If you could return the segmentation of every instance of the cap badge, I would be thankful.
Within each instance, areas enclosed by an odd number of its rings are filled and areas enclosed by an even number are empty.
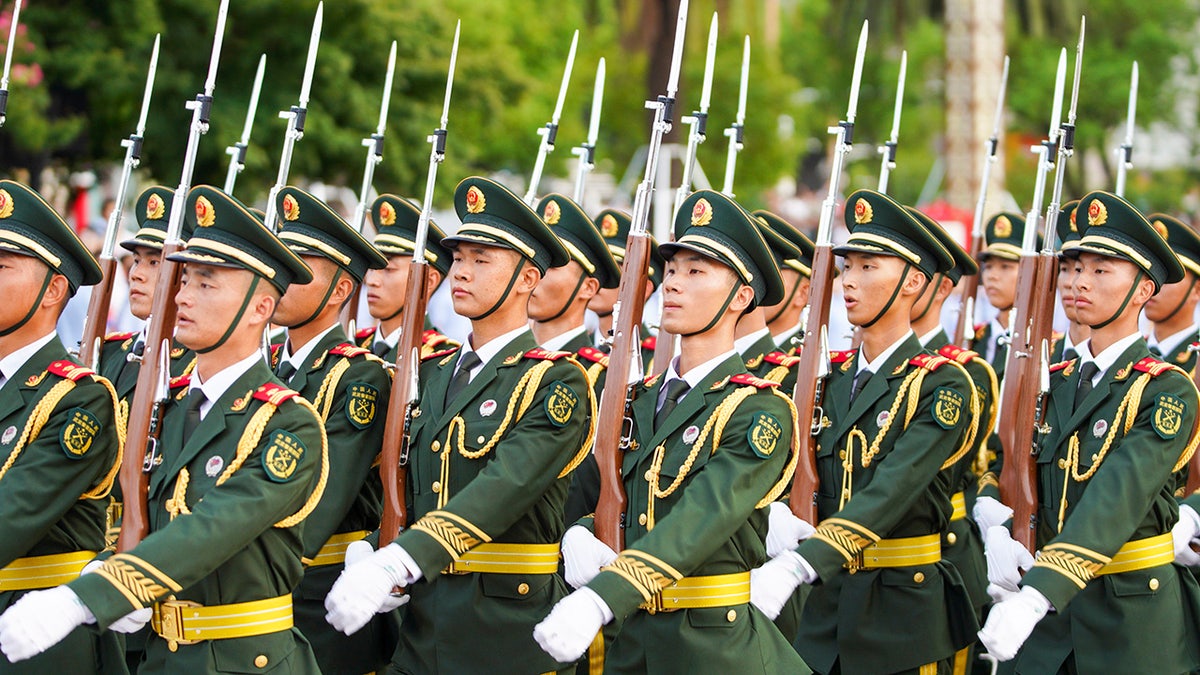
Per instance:
[[[300,205],[294,196],[289,194],[285,196],[282,203],[285,221],[296,221],[300,215]]]
[[[1107,221],[1107,210],[1105,205],[1098,199],[1093,199],[1088,208],[1088,222],[1089,226],[1096,226],[1105,224]]]
[[[0,189],[0,219],[7,218],[12,215],[14,207],[12,198],[10,194],[7,190]]]
[[[711,204],[705,198],[701,198],[694,205],[691,218],[691,226],[706,226],[711,222],[713,215]]]
[[[486,206],[486,200],[482,190],[475,186],[471,186],[467,191],[465,199],[468,213],[473,214],[477,214],[483,212]]]
[[[854,212],[854,217],[856,224],[864,224],[872,221],[873,217],[873,209],[868,201],[863,198],[859,198],[855,203]]]
[[[1073,232],[1078,232],[1077,225],[1076,217],[1078,212],[1078,208],[1072,210],[1069,217],[1070,231]]]
[[[388,202],[385,201],[380,204],[379,217],[381,226],[390,226],[395,224],[396,220],[396,209]]]
[[[1013,228],[1011,221],[1005,216],[999,216],[996,221],[994,227],[994,234],[997,238],[1004,239],[1012,236]]]
[[[195,213],[198,227],[208,227],[213,225],[215,220],[215,214],[213,205],[205,196],[199,196],[195,204]]]
[[[1168,240],[1168,231],[1166,225],[1160,220],[1155,219],[1152,224],[1153,228],[1164,240]]]
[[[615,217],[611,214],[605,214],[601,221],[601,234],[605,239],[615,237],[619,234],[619,226]]]
[[[548,225],[555,225],[561,220],[561,209],[556,201],[551,200],[547,202],[543,212],[543,220]]]
[[[165,204],[161,197],[157,194],[151,194],[147,200],[145,214],[146,219],[151,220],[157,220],[162,219],[165,214]]]

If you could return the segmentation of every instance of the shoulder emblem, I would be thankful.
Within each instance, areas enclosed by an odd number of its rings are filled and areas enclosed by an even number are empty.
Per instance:
[[[68,458],[73,459],[82,458],[90,448],[101,428],[100,422],[94,414],[82,407],[75,407],[68,411],[69,421],[63,426],[60,436],[60,446]]]
[[[1163,392],[1156,397],[1155,406],[1152,412],[1152,427],[1159,436],[1165,440],[1173,439],[1181,429],[1187,406],[1183,400],[1172,394]]]
[[[935,420],[941,427],[948,430],[957,426],[960,420],[964,402],[964,396],[956,390],[946,387],[938,387],[934,393],[934,404],[932,408],[932,413]]]
[[[550,383],[550,391],[544,403],[544,409],[551,423],[557,427],[564,427],[570,420],[579,401],[579,397],[570,386],[559,380]]]
[[[350,358],[370,354],[370,350],[348,343],[342,343],[329,350],[329,354]]]
[[[259,387],[253,394],[253,398],[278,406],[282,403],[292,398],[299,396],[298,392],[278,384],[268,382]]]
[[[111,332],[105,335],[104,340],[106,342],[114,342],[123,341],[134,337],[138,333],[134,332]]]
[[[349,385],[347,391],[347,398],[346,415],[351,424],[358,429],[364,429],[372,425],[377,415],[380,392],[378,388],[366,382],[354,382]]]
[[[1148,373],[1155,377],[1169,370],[1173,369],[1172,365],[1162,361],[1153,357],[1145,357],[1134,364],[1133,367],[1136,371]]]
[[[545,350],[539,347],[531,350],[524,354],[525,357],[534,359],[555,361],[564,357],[572,355],[570,352]]]
[[[59,360],[53,362],[47,366],[47,371],[52,374],[77,382],[84,377],[95,374],[95,371],[75,363],[69,360]]]
[[[923,368],[930,371],[934,371],[951,360],[946,357],[927,353],[922,353],[909,360],[909,364],[915,366]]]
[[[729,378],[729,382],[735,384],[752,386],[761,389],[766,389],[774,387],[778,387],[780,383],[757,377],[748,373],[740,373]]]
[[[306,450],[306,446],[300,438],[285,430],[279,429],[273,433],[262,454],[262,465],[269,478],[275,482],[287,482],[292,478]]]
[[[607,368],[609,361],[609,355],[598,349],[590,346],[581,348],[578,353],[580,357],[594,363],[600,364]]]
[[[764,361],[771,364],[784,366],[790,368],[798,364],[801,359],[797,356],[792,356],[780,351],[774,351],[764,355]]]
[[[754,422],[747,433],[747,439],[751,447],[758,456],[764,459],[770,457],[775,450],[778,442],[783,432],[783,426],[778,419],[769,413],[760,411],[755,414]]]

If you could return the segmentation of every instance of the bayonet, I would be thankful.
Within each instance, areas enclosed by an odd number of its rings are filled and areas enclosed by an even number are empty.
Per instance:
[[[9,81],[11,66],[17,35],[22,0],[16,0],[12,14],[4,64],[3,72],[0,76],[0,128],[6,122],[6,109],[9,92]]]
[[[237,177],[245,167],[245,161],[254,119],[257,109],[264,76],[266,54],[260,56],[250,100],[240,140],[232,146],[227,147],[226,154],[230,155],[230,161],[224,186],[224,192],[232,196]]]
[[[739,104],[734,124],[727,128],[724,133],[729,139],[723,193],[732,198],[734,196],[733,189],[737,158],[744,145],[744,124],[746,111],[749,73],[750,45],[750,39],[747,34],[744,39],[739,92]]]
[[[848,109],[846,119],[834,127],[830,127],[826,130],[836,137],[832,169],[829,188],[822,207],[818,228],[816,245],[830,244],[832,240],[832,225],[839,192],[839,185],[842,168],[846,156],[851,151],[853,143],[853,133],[868,35],[869,24],[865,19],[860,33],[852,79]]]
[[[672,218],[678,211],[682,203],[692,191],[694,169],[699,145],[705,142],[715,60],[718,28],[718,14],[714,11],[710,24],[706,54],[705,71],[699,109],[681,118],[681,123],[689,125],[690,129],[686,154],[683,162],[681,183],[675,194]]]
[[[363,178],[359,196],[359,201],[350,223],[358,232],[362,232],[365,224],[366,212],[376,166],[382,161],[385,132],[396,61],[397,42],[393,40],[390,50],[381,101],[379,120],[375,133],[362,141],[363,147],[367,148],[367,152]]]
[[[1139,79],[1138,61],[1134,61],[1132,65],[1124,142],[1117,148],[1118,162],[1115,195],[1124,197],[1127,176],[1127,172],[1133,168],[1132,156],[1134,137]]]
[[[878,187],[880,193],[887,194],[890,173],[896,166],[896,156],[906,80],[907,56],[907,51],[903,50],[901,57],[893,119],[893,123],[889,139],[884,145],[878,147],[878,152],[882,156],[880,176]]]
[[[1056,81],[1049,137],[1039,145],[1030,147],[1031,152],[1038,156],[1038,163],[1035,180],[1033,200],[1026,221],[1022,244],[1023,251],[1032,252],[1036,251],[1036,238],[1041,218],[1041,207],[1044,197],[1045,179],[1049,169],[1054,167],[1055,156],[1058,146],[1059,125],[1061,114],[1061,100],[1065,83],[1066,61],[1066,49],[1061,49],[1056,72]]]
[[[587,139],[584,144],[571,150],[579,159],[579,163],[573,199],[577,204],[582,204],[583,196],[587,177],[594,168],[596,143],[597,143],[604,92],[606,73],[606,62],[603,57],[599,59],[596,73]]]
[[[530,182],[529,188],[524,198],[527,204],[534,207],[537,197],[537,192],[547,155],[554,150],[559,121],[567,92],[575,58],[578,43],[579,31],[576,29],[573,36],[554,111],[550,122],[536,132],[541,138],[538,152]]]
[[[1051,253],[1054,249],[1054,238],[1053,230],[1059,214],[1066,169],[1067,159],[1073,156],[1077,106],[1081,77],[1086,26],[1086,17],[1081,17],[1080,29],[1075,58],[1073,83],[1070,106],[1066,122],[1062,125],[1057,146],[1057,160],[1055,164],[1055,178],[1050,200],[1046,214],[1046,233],[1043,240],[1043,253]]]

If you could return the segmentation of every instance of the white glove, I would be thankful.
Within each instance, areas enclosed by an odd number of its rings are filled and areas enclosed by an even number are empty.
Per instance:
[[[988,653],[1000,661],[1007,661],[1014,658],[1037,624],[1051,608],[1050,602],[1038,591],[1031,587],[1024,587],[1017,593],[992,607],[985,625],[978,636]]]
[[[376,551],[367,540],[359,540],[349,544],[346,550],[344,564],[347,568],[368,558]],[[402,590],[398,592],[394,590],[383,603],[378,613],[385,613],[390,612],[406,604],[411,600],[411,596]]]
[[[767,555],[772,558],[778,556],[781,552],[796,548],[800,542],[807,539],[815,532],[815,528],[806,521],[794,515],[788,506],[780,502],[772,502],[769,507],[768,533],[765,542]]]
[[[564,578],[572,588],[577,589],[589,583],[599,572],[602,567],[606,566],[616,559],[618,554],[605,544],[597,539],[592,532],[582,526],[576,525],[569,528],[562,539],[562,551],[564,562]]]
[[[973,509],[973,517],[981,531],[986,532],[994,526],[1002,525],[1013,517],[1013,510],[992,497],[981,496],[976,499]]]
[[[1021,572],[1029,570],[1034,565],[1034,559],[1027,549],[1012,538],[1008,529],[1000,525],[995,525],[985,531],[985,553],[988,571],[988,579],[990,583],[1010,592],[1016,592],[1019,588]]]
[[[390,598],[393,588],[406,587],[421,577],[421,572],[409,554],[396,544],[391,543],[343,570],[325,599],[326,619],[333,627],[347,635],[353,634],[364,626],[377,612],[386,611],[385,606]]]
[[[1190,547],[1192,543],[1200,533],[1200,515],[1192,507],[1183,504],[1179,508],[1179,520],[1172,529],[1176,563],[1191,567],[1200,566],[1200,555]]]
[[[778,616],[786,602],[801,583],[813,583],[817,578],[816,573],[800,555],[790,550],[786,550],[751,572],[751,603],[772,621]]]
[[[614,618],[612,611],[598,594],[586,587],[575,591],[558,602],[547,617],[534,627],[533,636],[538,645],[559,663],[571,663],[579,659],[585,652],[603,626]]]
[[[141,608],[133,611],[109,625],[108,629],[115,632],[126,634],[132,634],[142,630],[152,617],[152,608]]]
[[[36,656],[59,643],[76,628],[86,623],[95,623],[95,617],[74,592],[64,584],[50,589],[31,592],[12,605],[0,617],[0,649],[12,663]]]

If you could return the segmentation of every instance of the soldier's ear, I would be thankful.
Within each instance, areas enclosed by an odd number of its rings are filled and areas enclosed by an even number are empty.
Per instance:
[[[67,303],[73,295],[66,277],[60,274],[54,274],[42,298],[41,306],[42,308],[51,310],[59,314],[64,310]]]
[[[811,288],[811,279],[807,277],[803,277],[799,280],[797,290],[793,297],[792,302],[792,307],[798,307],[802,309],[808,305]]]
[[[594,277],[587,277],[584,281],[577,296],[578,299],[589,300],[596,295],[600,289],[599,280]]]

